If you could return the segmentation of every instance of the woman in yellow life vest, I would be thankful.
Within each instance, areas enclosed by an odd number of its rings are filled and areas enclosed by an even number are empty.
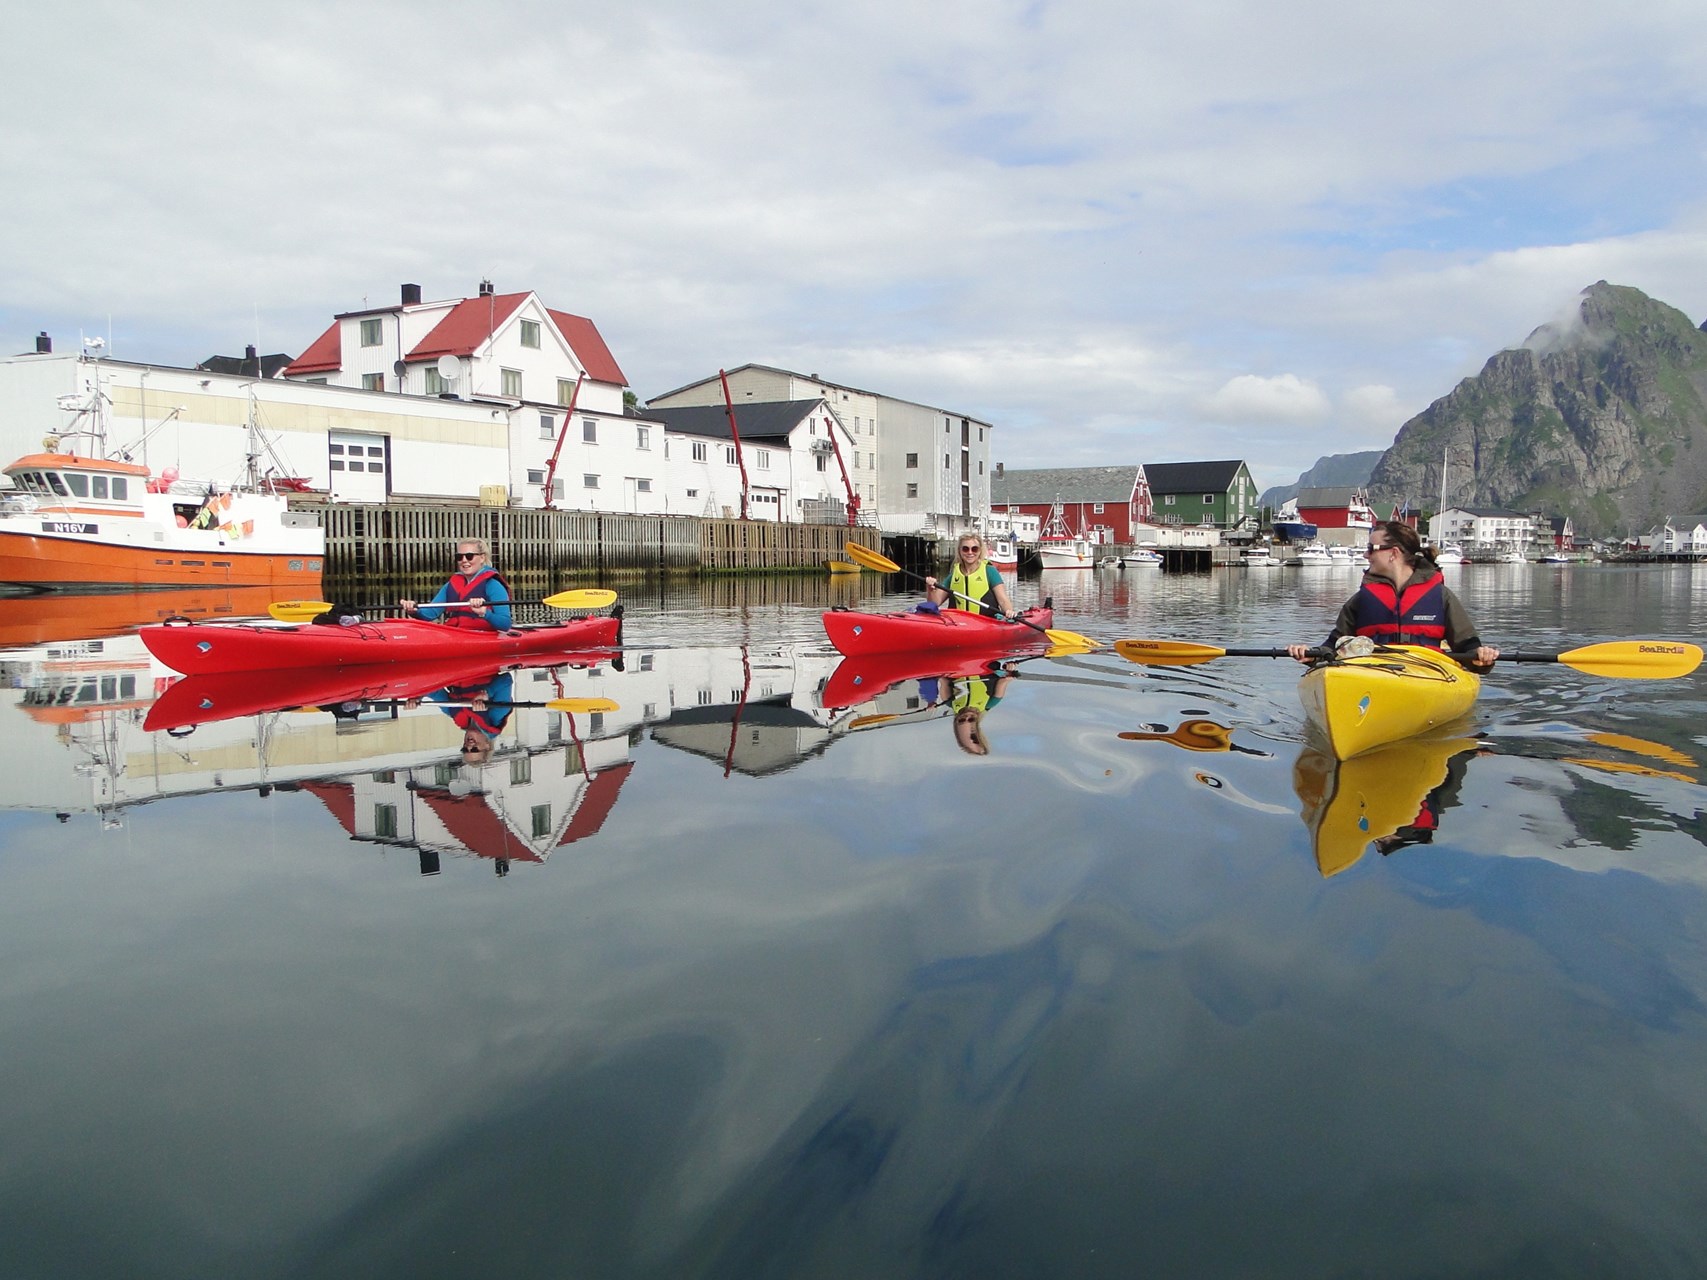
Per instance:
[[[959,537],[956,562],[944,578],[926,577],[927,599],[933,603],[977,613],[998,613],[1009,618],[1016,613],[999,571],[984,558],[981,538],[974,532]]]

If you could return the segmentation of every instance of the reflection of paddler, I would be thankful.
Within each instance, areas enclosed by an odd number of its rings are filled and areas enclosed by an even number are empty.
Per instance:
[[[1430,842],[1443,810],[1454,805],[1470,755],[1483,749],[1476,738],[1461,736],[1411,737],[1343,761],[1336,761],[1330,749],[1313,739],[1306,743],[1294,766],[1293,779],[1322,876],[1332,876],[1355,864],[1372,842],[1385,853],[1404,844]]]
[[[1232,741],[1230,728],[1206,719],[1183,720],[1178,727],[1170,731],[1165,724],[1148,724],[1145,731],[1120,732],[1119,739],[1130,741],[1154,741],[1167,742],[1186,750],[1200,752],[1236,752],[1268,757],[1271,753],[1244,747]]]
[[[461,751],[465,764],[481,765],[491,757],[494,740],[502,731],[510,715],[513,696],[513,678],[509,672],[502,672],[486,683],[470,686],[451,686],[426,696],[425,701],[444,704],[440,709],[465,731]]]
[[[1010,664],[989,675],[970,677],[930,677],[919,681],[920,695],[928,706],[946,702],[953,711],[953,731],[957,745],[970,755],[989,755],[989,745],[982,729],[982,719],[986,712],[999,704],[1015,674]]]

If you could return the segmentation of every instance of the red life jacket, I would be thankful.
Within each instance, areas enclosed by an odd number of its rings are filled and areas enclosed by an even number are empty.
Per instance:
[[[1386,579],[1366,577],[1355,598],[1355,634],[1369,637],[1382,644],[1414,644],[1443,649],[1446,637],[1446,607],[1443,578],[1437,573],[1418,580],[1414,579],[1401,589]]]
[[[494,569],[486,568],[471,579],[460,573],[453,573],[447,584],[447,598],[452,601],[466,601],[476,597],[484,598],[484,592],[478,589],[489,580],[495,580],[504,585],[502,580]],[[444,609],[438,619],[444,625],[471,629],[498,630],[489,620],[475,616],[470,609]]]

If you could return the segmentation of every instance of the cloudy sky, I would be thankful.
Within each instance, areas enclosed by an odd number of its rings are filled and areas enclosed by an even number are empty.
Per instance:
[[[759,361],[968,413],[997,424],[995,456],[1012,467],[1246,457],[1262,485],[1292,480],[1321,454],[1387,446],[1401,423],[1603,279],[1640,288],[1700,321],[1707,313],[1707,12],[1699,0],[1371,3],[1070,0],[595,2],[245,6],[162,1],[15,8],[0,53],[0,347],[24,351],[44,328],[67,350],[81,333],[111,335],[113,355],[182,365],[245,346],[298,354],[335,312],[394,301],[406,280],[434,298],[533,288],[552,306],[593,317],[642,400],[722,368]]]

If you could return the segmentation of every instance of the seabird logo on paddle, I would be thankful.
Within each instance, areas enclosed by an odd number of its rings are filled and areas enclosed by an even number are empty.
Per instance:
[[[1684,655],[1688,650],[1688,646],[1680,644],[1667,644],[1638,642],[1638,653],[1647,654],[1672,655]]]

